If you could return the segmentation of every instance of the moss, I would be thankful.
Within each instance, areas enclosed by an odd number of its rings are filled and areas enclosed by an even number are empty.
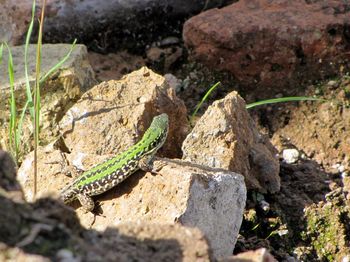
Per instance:
[[[350,85],[346,85],[344,88],[345,96],[345,98],[350,99]]]
[[[306,232],[303,232],[304,237],[311,241],[311,245],[320,260],[335,261],[339,261],[343,257],[350,252],[349,244],[346,237],[347,237],[346,226],[344,223],[346,220],[350,219],[348,207],[347,207],[337,200],[334,202],[321,203],[312,205],[305,210],[305,216],[307,224]],[[349,218],[344,220],[345,217]]]

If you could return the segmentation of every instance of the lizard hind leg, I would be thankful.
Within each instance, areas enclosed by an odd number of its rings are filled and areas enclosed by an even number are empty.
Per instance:
[[[154,154],[150,154],[150,155],[143,156],[139,161],[138,165],[140,169],[146,172],[153,172],[153,162]]]
[[[86,213],[91,212],[94,210],[95,205],[93,200],[90,196],[83,194],[77,194],[77,198],[82,206],[82,207]]]

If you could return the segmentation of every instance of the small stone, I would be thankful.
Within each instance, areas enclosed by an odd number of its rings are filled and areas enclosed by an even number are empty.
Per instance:
[[[270,209],[270,205],[267,201],[263,200],[259,202],[259,205],[261,209],[265,212],[268,212]]]
[[[177,78],[172,74],[169,73],[164,75],[165,80],[166,80],[170,87],[174,89],[176,93],[180,92],[182,88],[182,80],[181,80]]]
[[[340,85],[339,84],[338,82],[334,80],[330,80],[327,84],[327,85],[332,88],[336,88]]]
[[[289,164],[293,164],[297,162],[299,158],[299,151],[295,149],[284,149],[282,154],[283,156],[283,160],[287,163]]]
[[[75,258],[73,252],[67,249],[62,249],[57,252],[56,257],[57,261],[64,262],[80,262],[81,260],[77,258]]]

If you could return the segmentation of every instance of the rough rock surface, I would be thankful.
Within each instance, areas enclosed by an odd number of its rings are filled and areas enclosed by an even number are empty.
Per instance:
[[[224,168],[238,173],[243,174],[248,189],[257,189],[263,192],[268,191],[272,193],[278,192],[280,188],[279,163],[276,154],[277,152],[268,139],[261,135],[257,130],[245,107],[245,102],[236,92],[232,92],[224,98],[213,103],[198,121],[193,129],[186,139],[183,144],[183,159],[198,164],[218,168]]]
[[[242,176],[225,170],[220,170],[202,167],[178,160],[157,160],[153,165],[161,167],[159,173],[155,174],[139,171],[122,183],[104,194],[95,198],[101,203],[98,211],[102,215],[96,216],[91,213],[86,214],[80,207],[76,213],[85,227],[95,229],[100,231],[112,226],[131,221],[145,221],[155,223],[179,223],[186,226],[199,228],[207,237],[215,257],[222,257],[229,256],[233,250],[242,220],[246,197],[246,190]],[[59,151],[46,147],[39,150],[39,161],[38,196],[44,196],[48,194],[57,194],[58,190],[68,183],[72,179],[59,172],[62,168],[59,162],[61,158]],[[19,178],[27,198],[32,196],[32,163],[33,157],[31,153],[24,162],[19,171]],[[93,155],[87,157],[86,162],[92,163],[103,159]],[[71,154],[67,156],[71,162],[83,156]],[[72,204],[76,209],[80,205],[76,202]]]
[[[187,119],[187,112],[183,102],[176,97],[175,90],[169,87],[165,78],[144,67],[138,70],[125,76],[120,80],[104,82],[94,87],[83,95],[79,101],[69,110],[60,123],[61,132],[68,148],[71,152],[75,151],[83,153],[104,154],[115,154],[124,150],[128,147],[136,143],[150,124],[154,116],[164,112],[168,114],[170,127],[167,141],[160,151],[162,155],[169,157],[181,157],[181,150],[180,146],[188,132],[189,127]]]
[[[206,239],[198,229],[185,227],[180,225],[158,224],[142,222],[122,224],[108,228],[104,231],[86,230],[80,224],[75,214],[71,209],[52,199],[43,198],[31,204],[24,202],[22,191],[15,178],[14,164],[10,156],[3,151],[0,151],[0,205],[2,209],[0,220],[0,261],[7,261],[209,261],[211,257]]]
[[[70,56],[60,68],[60,69],[50,76],[41,88],[41,142],[46,143],[54,140],[58,133],[58,128],[57,124],[67,110],[79,99],[82,94],[96,83],[93,71],[88,61],[87,54],[87,48],[83,45],[77,45]],[[24,49],[24,46],[11,47],[15,72],[14,75],[15,83],[14,83],[16,102],[18,108],[22,108],[27,100],[25,89]],[[0,69],[0,78],[4,80],[0,85],[0,91],[2,95],[0,105],[0,144],[2,148],[6,149],[8,133],[9,103],[4,101],[8,101],[10,96],[10,90],[8,78],[7,66],[2,66]],[[70,49],[71,45],[61,44],[54,45],[48,44],[42,45],[42,54],[41,75],[44,75],[68,53]],[[35,80],[35,63],[36,45],[30,45],[28,52],[28,71],[30,83],[33,87]],[[32,126],[28,119],[24,122],[23,147],[27,150],[31,148],[30,143],[28,139],[31,134]],[[3,65],[7,65],[7,59],[8,55],[6,49],[4,49],[4,56]]]
[[[264,91],[262,95],[269,96],[274,89],[279,88],[287,92],[303,83],[307,83],[316,79],[328,77],[340,73],[349,67],[348,53],[350,49],[348,20],[350,5],[347,1],[341,1],[333,0],[329,1],[285,0],[276,1],[264,0],[241,0],[236,3],[221,9],[212,9],[191,18],[185,23],[183,34],[185,43],[192,51],[192,56],[196,59],[215,69],[228,70],[234,75],[242,86],[249,88],[262,87]]]
[[[0,42],[6,42],[10,44],[16,45],[21,44],[24,42],[25,37],[31,17],[32,1],[29,0],[25,1],[1,0],[0,3]]]
[[[70,152],[67,156],[68,162],[81,169],[87,170],[112,154],[117,154],[136,142],[149,125],[154,115],[164,112],[168,113],[170,121],[169,134],[166,142],[160,151],[160,155],[173,157],[182,155],[180,146],[187,133],[188,126],[186,112],[183,102],[176,97],[174,89],[170,88],[164,78],[154,73],[145,67],[126,76],[119,81],[104,82],[85,93],[81,98],[66,114],[60,123],[62,134],[62,141],[58,141],[40,149],[38,156],[38,197],[55,194],[73,178],[64,175],[64,160],[61,153],[64,148]],[[225,170],[207,169],[185,163],[168,160],[158,174],[138,172],[120,185],[97,198],[103,202],[98,211],[103,215],[86,214],[81,208],[77,212],[82,224],[87,227],[102,230],[126,221],[148,221],[162,223],[180,223],[187,226],[197,227],[207,236],[215,257],[220,257],[232,254],[242,219],[246,196],[246,190],[242,176]],[[33,199],[33,156],[31,152],[23,162],[18,175],[28,201]]]
[[[122,46],[138,48],[144,46],[148,43],[158,40],[160,36],[169,36],[166,34],[179,35],[183,20],[194,13],[197,13],[209,8],[221,6],[232,0],[217,0],[207,1],[197,0],[193,1],[181,0],[170,0],[166,1],[158,0],[116,0],[104,1],[96,0],[74,1],[65,1],[47,0],[46,5],[44,33],[45,40],[49,42],[70,42],[77,38],[78,42],[91,43],[88,45],[96,50],[105,51],[110,48],[120,47]],[[0,28],[5,27],[3,40],[12,42],[15,44],[21,44],[27,29],[31,14],[32,0],[0,0],[0,10],[3,10],[3,15],[0,11]],[[40,7],[42,2],[36,3]],[[38,11],[36,17],[38,18],[40,14]]]

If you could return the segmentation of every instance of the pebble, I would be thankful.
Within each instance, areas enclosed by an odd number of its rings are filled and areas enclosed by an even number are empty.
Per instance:
[[[286,163],[291,164],[296,163],[298,161],[299,157],[299,151],[295,149],[284,149],[282,155],[283,158]]]
[[[338,82],[334,80],[330,80],[327,84],[327,85],[332,88],[336,88],[340,85],[339,84]]]
[[[270,205],[267,201],[263,200],[259,202],[260,207],[264,212],[268,212],[270,209]]]

